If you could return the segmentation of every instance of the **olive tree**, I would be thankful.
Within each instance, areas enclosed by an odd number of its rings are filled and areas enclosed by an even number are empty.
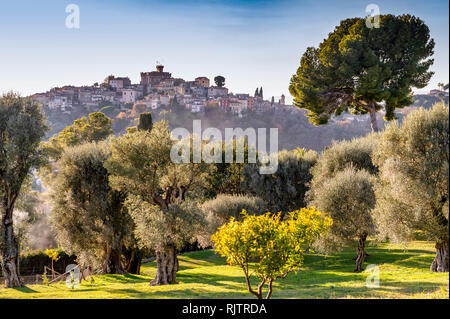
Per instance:
[[[227,262],[231,265],[237,265],[243,270],[248,290],[259,299],[263,299],[263,289],[265,284],[269,287],[265,299],[271,298],[273,281],[285,278],[290,273],[299,269],[302,265],[306,248],[313,243],[316,238],[330,227],[332,220],[325,214],[312,208],[299,210],[289,213],[286,221],[282,221],[281,214],[273,215],[269,213],[261,215],[249,215],[243,210],[243,220],[239,221],[233,218],[226,224],[220,227],[216,234],[212,236],[216,251],[221,255],[227,258]],[[253,272],[260,281],[256,290],[252,287],[251,278]],[[253,265],[252,261],[256,261]]]
[[[370,134],[360,138],[355,138],[349,141],[333,141],[332,145],[325,149],[321,154],[317,162],[311,170],[313,177],[310,184],[310,189],[307,195],[309,197],[314,195],[314,189],[319,187],[333,177],[339,172],[344,170],[350,166],[357,170],[364,169],[376,176],[378,170],[373,162],[372,157],[373,152],[376,150],[377,144],[378,134]]]
[[[188,243],[198,241],[201,245],[206,237],[204,234],[206,227],[204,217],[196,201],[186,200],[170,204],[165,211],[158,205],[156,205],[142,199],[142,197],[130,194],[127,198],[126,202],[126,206],[135,223],[134,234],[141,249],[150,249],[156,252],[157,271],[156,276],[150,283],[151,286],[172,284],[176,284],[176,274],[178,270],[178,261],[176,253]]]
[[[310,189],[307,193],[306,198],[309,205],[317,203],[318,192],[323,192],[328,186],[328,184],[336,175],[350,167],[355,171],[364,170],[376,177],[378,170],[372,159],[372,153],[376,150],[379,133],[373,133],[361,138],[355,138],[349,141],[344,140],[338,142],[334,141],[333,144],[322,152],[317,162],[311,170],[313,177],[309,185]],[[326,240],[328,241],[321,240],[320,243],[328,242],[327,245],[329,249],[339,242]],[[362,244],[365,246],[365,236],[361,236]],[[354,259],[358,260],[358,253]],[[340,237],[334,237],[335,240]],[[369,255],[365,253],[366,258]],[[331,240],[331,237],[326,238]],[[346,220],[350,223],[352,221]]]
[[[287,151],[283,150],[278,153],[278,168],[276,172],[272,174],[261,174],[259,168],[259,164],[248,164],[244,166],[242,174],[243,176],[242,188],[250,194],[260,197],[266,201],[269,209],[273,212],[282,212],[282,216],[289,212],[306,206],[305,199],[305,195],[308,190],[308,184],[312,177],[310,170],[317,160],[317,153],[313,151],[306,151],[303,149],[297,149],[292,151]]]
[[[220,194],[215,198],[204,202],[201,206],[202,211],[206,219],[208,226],[211,230],[210,233],[216,232],[217,228],[229,221],[232,218],[239,220],[242,218],[241,213],[244,209],[249,214],[262,214],[267,212],[267,205],[262,199],[257,197],[244,195],[238,195]]]
[[[375,233],[375,228],[371,212],[375,205],[375,195],[374,188],[375,178],[371,174],[364,170],[357,170],[352,167],[348,167],[342,171],[338,172],[334,177],[329,179],[321,187],[314,189],[314,200],[310,203],[330,215],[333,220],[333,224],[329,231],[321,240],[323,245],[329,245],[332,243],[340,244],[345,241],[358,240],[355,272],[363,270],[363,263],[366,257],[365,248],[366,237]]]
[[[111,189],[108,179],[109,174],[104,165],[110,155],[110,151],[107,142],[95,142],[67,148],[58,162],[58,174],[51,182],[51,194],[53,205],[51,220],[59,245],[67,252],[76,255],[81,263],[97,268],[101,268],[102,272],[106,274],[117,273],[125,273],[121,264],[122,247],[124,238],[130,230],[130,219],[123,205],[125,198],[125,193]]]
[[[163,121],[154,124],[153,128],[150,132],[143,130],[132,131],[112,141],[111,147],[112,155],[106,165],[111,175],[110,182],[114,189],[128,193],[128,208],[138,229],[136,233],[141,245],[156,250],[157,270],[155,279],[151,281],[151,285],[160,285],[176,283],[177,261],[176,253],[179,247],[180,239],[178,232],[182,229],[187,231],[186,234],[192,237],[196,235],[196,229],[190,228],[190,225],[196,225],[188,220],[196,216],[195,210],[187,210],[184,202],[188,199],[194,200],[196,192],[204,188],[207,182],[212,166],[204,163],[196,163],[192,161],[177,163],[172,161],[171,152],[173,148],[178,150],[169,132],[167,122]],[[195,216],[188,216],[192,212]]]
[[[41,166],[44,156],[39,144],[45,135],[47,128],[45,117],[40,107],[29,98],[23,98],[13,93],[9,93],[0,97],[0,202],[1,236],[2,242],[1,246],[2,268],[6,288],[10,288],[22,286],[19,270],[19,244],[14,234],[13,219],[14,208],[23,184],[30,172],[31,168]]]
[[[140,274],[140,269],[142,260],[145,253],[145,249],[139,248],[138,239],[133,235],[124,242],[123,252],[123,256],[125,260],[125,270],[129,273],[136,274]],[[150,132],[153,127],[153,123],[152,116],[150,112],[144,112],[139,115],[138,126],[128,127],[127,132],[146,131]]]
[[[420,230],[430,240],[436,241],[436,255],[431,267],[431,271],[438,272],[449,272],[449,227],[448,223],[449,215],[449,108],[443,102],[434,105],[431,110],[419,109],[409,114],[404,120],[401,126],[396,123],[391,123],[381,137],[379,146],[374,156],[374,160],[380,169],[380,182],[376,190],[377,200],[375,215],[380,234],[396,241],[405,241],[413,238],[414,231]]]

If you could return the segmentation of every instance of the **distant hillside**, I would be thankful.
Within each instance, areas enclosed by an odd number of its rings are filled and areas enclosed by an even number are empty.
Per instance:
[[[239,127],[243,129],[250,128],[267,128],[267,135],[270,128],[278,128],[279,134],[279,149],[286,149],[290,150],[299,147],[320,151],[331,144],[333,140],[346,140],[365,135],[371,131],[370,122],[368,116],[353,116],[349,114],[344,114],[334,119],[327,125],[317,127],[310,123],[305,115],[307,111],[298,109],[292,106],[283,106],[271,111],[260,113],[248,112],[241,118],[230,113],[226,113],[217,108],[209,108],[203,113],[192,113],[182,107],[176,106],[172,107],[162,107],[152,112],[154,122],[163,119],[167,120],[171,129],[182,126],[192,132],[192,121],[198,119],[202,121],[202,130],[212,126],[221,130],[224,138],[224,128],[235,128]],[[48,137],[56,134],[68,125],[72,124],[73,120],[88,114],[87,110],[79,109],[69,115],[64,113],[45,111],[53,127]],[[131,117],[124,117],[124,112],[112,107],[102,105],[97,111],[102,111],[114,119],[114,132],[119,135],[126,132],[126,127],[136,125],[136,113]],[[439,102],[441,98],[425,95],[418,95],[414,97],[414,102],[411,106],[398,110],[397,114],[400,121],[407,114],[418,107],[431,108],[434,103]],[[382,118],[382,113],[378,117],[380,127],[384,127],[385,123]],[[448,103],[448,97],[444,100]]]
[[[449,97],[442,98],[434,96],[426,95],[415,95],[413,104],[409,107],[422,107],[426,109],[430,109],[434,104],[444,99],[444,100],[448,105],[449,101]]]

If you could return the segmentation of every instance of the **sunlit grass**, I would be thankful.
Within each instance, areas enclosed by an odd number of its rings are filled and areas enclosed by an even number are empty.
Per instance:
[[[354,249],[349,248],[341,252],[327,256],[319,254],[307,255],[301,271],[289,275],[286,279],[275,282],[273,298],[449,298],[449,273],[433,273],[428,270],[434,256],[434,245],[429,242],[418,241],[411,244],[407,250],[398,245],[386,244],[368,247],[369,257],[365,265],[374,264],[378,266],[380,271],[380,286],[376,288],[366,288],[367,273],[353,273],[354,263]],[[85,281],[78,288],[70,289],[61,283],[48,286],[40,285],[30,285],[24,288],[12,289],[0,289],[0,298],[253,298],[247,291],[242,273],[239,268],[226,265],[225,260],[211,251],[202,251],[180,255],[180,269],[177,275],[178,284],[158,287],[150,287],[149,282],[155,274],[155,262],[144,264],[140,275],[111,275],[95,276],[93,282]]]

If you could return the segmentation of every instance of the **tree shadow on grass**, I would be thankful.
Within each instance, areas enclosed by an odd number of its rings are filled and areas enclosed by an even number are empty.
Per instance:
[[[320,284],[302,287],[281,283],[279,287],[274,287],[273,298],[321,298],[319,299],[338,298],[392,298],[398,294],[403,298],[407,295],[411,295],[421,293],[434,293],[442,286],[438,283],[420,282],[409,283],[392,281],[388,283],[381,283],[379,288],[370,288],[363,286],[356,287],[352,286],[336,286],[330,285],[325,287]]]
[[[191,268],[205,267],[222,265],[226,265],[226,259],[220,256],[210,249],[206,251],[202,251],[191,253],[189,254],[189,258],[182,258],[185,256],[181,255],[179,256],[180,264],[180,270],[193,269]]]
[[[376,259],[371,262],[374,264],[390,263],[392,264],[408,268],[415,268],[427,270],[429,269],[434,259],[434,256],[414,255],[413,255],[409,257],[405,256],[405,258],[400,258],[394,261],[386,262],[385,259],[379,258]]]
[[[191,298],[197,299],[214,298],[250,298],[251,296],[246,294],[246,286],[244,277],[223,275],[203,274],[199,273],[193,274],[181,272],[177,274],[177,284],[149,287],[149,282],[143,287],[132,287],[112,289],[112,293],[122,294],[128,297],[133,298],[145,299],[150,298],[178,298],[182,299]],[[193,287],[192,284],[199,285],[206,285],[211,287],[211,289],[199,287]],[[219,287],[226,291],[215,292],[213,287]],[[256,285],[256,277],[252,280]]]
[[[306,283],[301,280],[292,283],[289,279],[276,281],[272,298],[314,299],[345,298],[385,298],[394,297],[398,294],[403,296],[419,293],[432,293],[438,290],[442,285],[438,283],[433,283],[422,281],[413,282],[385,281],[381,281],[379,288],[370,288],[366,287],[363,278],[352,275],[347,276],[324,274],[318,274],[315,279],[316,283]],[[161,289],[154,287],[144,290],[132,288],[115,289],[114,293],[122,294],[132,298],[167,298],[194,299],[217,298],[215,299],[254,298],[247,291],[244,279],[245,278],[213,275],[203,275],[199,274],[190,276],[180,276],[179,282],[183,284],[178,284],[165,286]],[[359,286],[340,286],[339,283],[356,280],[363,281],[364,284]],[[197,287],[193,288],[192,285],[182,286],[189,283],[206,284],[211,287]],[[216,286],[221,286],[221,291],[213,291]],[[264,292],[268,288],[264,287]]]
[[[198,251],[189,253],[188,255],[184,254],[178,254],[179,264],[179,271],[204,267],[208,267],[222,265],[226,265],[226,259],[222,257],[217,254],[212,250],[206,250],[202,251]],[[146,272],[147,269],[156,268],[156,261],[152,261],[142,265],[141,272]]]
[[[442,287],[442,283],[436,282],[431,282],[422,280],[418,281],[400,281],[396,279],[391,279],[381,276],[379,283],[379,287],[373,288],[366,287],[366,280],[369,274],[365,273],[335,273],[324,270],[322,271],[301,271],[297,274],[291,273],[286,279],[276,283],[274,290],[281,291],[286,291],[286,293],[280,292],[281,297],[287,295],[295,294],[300,298],[344,298],[349,296],[357,298],[366,297],[373,297],[382,298],[391,293],[404,295],[420,293],[432,293]]]
[[[208,261],[206,262],[194,260],[183,260],[182,262],[181,260],[179,267],[179,271],[204,267],[209,267],[213,266],[226,265],[226,262],[224,261],[217,262],[211,263]]]
[[[409,250],[405,251],[402,249],[391,249],[376,247],[370,247],[365,250],[370,256],[365,259],[365,264],[396,264],[404,267],[428,269],[434,258],[434,254],[426,250]],[[304,264],[303,268],[309,270],[336,270],[334,271],[352,272],[355,266],[353,251],[343,251],[345,252],[335,253],[327,255],[317,254],[309,254],[305,256]]]
[[[147,281],[150,279],[140,275],[128,274],[121,275],[117,274],[109,274],[107,275],[102,275],[102,280],[107,280],[107,284],[112,283],[119,283],[123,284],[138,283]]]
[[[212,292],[208,289],[196,288],[195,290],[189,289],[166,290],[162,291],[141,291],[134,289],[121,289],[114,291],[117,293],[123,294],[128,297],[142,299],[161,299],[159,298],[168,299],[234,299],[243,299],[252,298],[251,294],[244,292],[237,292],[233,291],[225,292]]]
[[[24,287],[18,287],[12,288],[12,289],[25,293],[37,293],[38,291],[32,289],[27,286],[22,286]]]
[[[245,284],[245,280],[242,272],[242,276],[229,276],[225,275],[203,274],[197,273],[193,274],[187,273],[181,273],[183,272],[177,274],[177,281],[185,283],[204,284],[209,284],[233,287],[235,285],[229,285],[225,282],[240,283]]]

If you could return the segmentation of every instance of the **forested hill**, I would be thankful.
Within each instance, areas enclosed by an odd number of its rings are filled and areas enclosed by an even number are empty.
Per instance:
[[[224,135],[224,128],[240,128],[244,130],[248,128],[267,128],[267,137],[271,128],[278,128],[279,140],[279,149],[286,149],[290,150],[299,147],[319,151],[331,144],[333,140],[349,139],[365,135],[371,131],[370,122],[368,116],[354,116],[350,114],[345,114],[333,119],[329,124],[316,127],[308,121],[305,110],[301,110],[291,106],[280,106],[271,111],[261,113],[253,112],[247,112],[241,117],[213,108],[207,108],[205,112],[200,114],[194,114],[180,106],[162,107],[152,112],[154,122],[163,119],[167,120],[171,129],[182,126],[192,132],[192,121],[198,119],[202,121],[202,130],[211,127],[219,128]],[[53,128],[48,137],[56,134],[79,117],[86,116],[89,112],[83,110],[69,114],[45,110]],[[121,110],[103,106],[91,111],[104,111],[106,115],[114,119],[113,127],[115,134],[123,134],[127,127],[136,125],[137,116],[123,117]],[[425,95],[415,95],[413,105],[397,111],[399,121],[412,110],[418,107],[430,108],[434,103],[439,102],[441,98]],[[380,113],[378,119],[381,128],[385,124]],[[448,103],[448,97],[444,100]]]

